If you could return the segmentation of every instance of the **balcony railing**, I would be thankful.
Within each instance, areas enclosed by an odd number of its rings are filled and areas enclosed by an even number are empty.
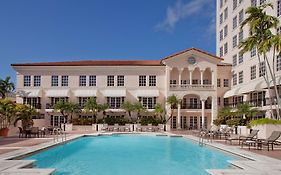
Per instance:
[[[191,84],[193,85],[187,84],[170,84],[170,90],[174,91],[189,90],[193,89],[196,90],[212,90],[214,89],[214,85],[208,84],[202,84],[204,85],[198,84]]]
[[[37,103],[33,104],[26,104],[29,105],[36,109],[41,109],[42,105],[41,107],[41,103]]]
[[[202,104],[201,103],[197,104],[194,104],[190,103],[192,104],[186,103],[188,104],[183,104],[181,105],[181,109],[202,109]],[[212,107],[212,105],[210,104],[205,104],[205,109],[211,109]],[[177,109],[177,107],[174,107],[174,109]]]

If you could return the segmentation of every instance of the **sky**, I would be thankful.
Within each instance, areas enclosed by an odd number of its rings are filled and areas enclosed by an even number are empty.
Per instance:
[[[0,79],[10,75],[15,82],[15,72],[9,64],[16,63],[40,62],[87,60],[113,60],[117,59],[122,60],[157,60],[187,48],[195,47],[206,51],[215,54],[215,19],[216,11],[215,0],[23,0],[0,0]]]

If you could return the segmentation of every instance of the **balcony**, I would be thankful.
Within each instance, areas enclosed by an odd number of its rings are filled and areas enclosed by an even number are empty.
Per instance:
[[[188,104],[183,104],[181,105],[181,109],[202,109],[202,104],[201,103],[197,104],[187,103]],[[212,107],[212,105],[210,104],[205,104],[205,109],[211,109]],[[174,107],[174,109],[177,109],[177,107]]]
[[[193,85],[187,84],[170,84],[170,90],[173,91],[177,91],[192,90],[214,90],[214,85],[208,84],[202,84],[204,85],[198,84],[191,84]]]

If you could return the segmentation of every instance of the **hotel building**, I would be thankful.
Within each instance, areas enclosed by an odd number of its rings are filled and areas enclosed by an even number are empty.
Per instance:
[[[230,91],[231,68],[230,64],[222,63],[223,59],[195,48],[191,48],[159,60],[129,60],[97,61],[93,60],[87,61],[53,62],[14,64],[10,65],[16,70],[17,84],[17,102],[32,105],[40,112],[46,126],[50,125],[57,126],[65,119],[57,112],[53,109],[54,104],[59,100],[70,101],[79,104],[82,109],[86,100],[91,97],[96,97],[98,103],[108,103],[109,108],[106,112],[107,117],[128,117],[120,105],[125,101],[136,102],[140,101],[147,110],[140,115],[143,117],[154,117],[153,107],[156,103],[160,103],[168,110],[166,114],[171,115],[170,107],[166,103],[166,98],[174,94],[182,101],[174,111],[173,116],[169,122],[171,129],[183,129],[209,127],[217,116],[217,112],[219,107],[223,106],[225,102],[223,97],[226,91]],[[93,117],[85,112],[84,112],[75,117]],[[97,117],[103,117],[100,113]]]
[[[281,0],[217,0],[216,27],[216,34],[217,32],[216,41],[217,55],[224,58],[224,62],[232,64],[232,68],[231,72],[232,76],[231,81],[231,90],[225,93],[224,98],[228,101],[230,106],[235,106],[239,103],[249,103],[254,106],[258,107],[259,110],[262,111],[262,116],[270,116],[268,112],[270,103],[269,96],[270,91],[269,91],[263,77],[265,73],[265,65],[264,61],[259,64],[255,47],[250,52],[242,54],[238,46],[242,40],[248,37],[249,26],[246,26],[240,29],[240,25],[246,16],[245,12],[248,7],[253,6],[257,6],[269,2],[273,4],[274,8],[272,9],[268,8],[267,13],[275,16],[280,19],[281,13]],[[276,57],[275,68],[277,80],[277,84],[280,85],[281,81],[281,56]],[[276,32],[280,32],[280,26]],[[276,101],[274,97],[272,101]],[[272,88],[271,91],[274,95]]]

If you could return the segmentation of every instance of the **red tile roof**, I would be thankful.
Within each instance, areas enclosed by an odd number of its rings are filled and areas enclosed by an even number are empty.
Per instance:
[[[208,55],[212,57],[221,60],[219,61],[223,60],[224,60],[224,59],[209,53],[196,48],[189,48],[184,50],[183,50],[179,52],[173,54],[162,59],[163,60],[168,59],[175,56],[182,54],[186,52],[194,50],[204,54]]]
[[[11,66],[53,66],[162,66],[161,61],[162,60],[87,60],[83,61],[76,61],[58,62],[47,62],[31,63],[27,63],[11,64]]]

